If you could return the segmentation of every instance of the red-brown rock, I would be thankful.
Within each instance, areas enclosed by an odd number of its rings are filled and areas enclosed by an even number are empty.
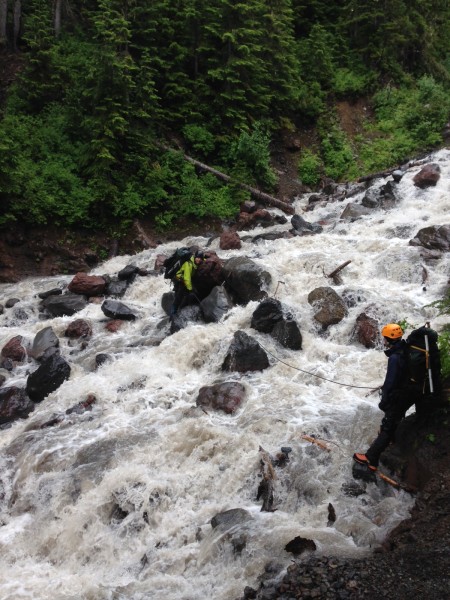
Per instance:
[[[90,275],[80,272],[75,275],[68,287],[69,291],[75,294],[90,296],[99,296],[104,293],[106,286],[106,281],[102,276]]]
[[[239,249],[241,248],[241,241],[239,236],[236,232],[232,231],[226,231],[221,234],[220,239],[220,247],[222,250]]]
[[[16,362],[21,362],[26,359],[27,353],[25,347],[22,345],[23,337],[19,335],[12,338],[7,342],[1,351],[1,358],[8,358]]]
[[[65,336],[71,338],[89,338],[92,334],[92,328],[90,324],[83,319],[77,319],[70,323],[67,328],[65,332]]]

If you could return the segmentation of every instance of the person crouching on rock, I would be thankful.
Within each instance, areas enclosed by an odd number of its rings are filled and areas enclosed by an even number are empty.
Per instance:
[[[379,458],[382,453],[394,439],[396,429],[410,407],[414,404],[420,403],[422,396],[421,386],[410,379],[406,353],[406,341],[402,339],[403,331],[399,324],[392,323],[384,326],[381,331],[386,347],[385,353],[388,358],[387,370],[385,380],[381,389],[382,393],[381,400],[378,406],[385,414],[377,437],[370,446],[365,454],[357,453],[353,454],[353,460],[368,467],[371,471],[376,471],[379,463]]]
[[[198,302],[197,294],[192,282],[193,273],[194,273],[198,266],[204,260],[203,252],[197,251],[189,260],[185,261],[177,272],[173,281],[174,283],[174,291],[175,295],[174,299],[174,303],[172,307],[172,315],[176,314],[183,306],[190,304],[194,301]]]

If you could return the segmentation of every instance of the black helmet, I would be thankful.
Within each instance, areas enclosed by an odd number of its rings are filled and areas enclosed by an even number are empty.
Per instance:
[[[203,251],[197,250],[195,253],[195,258],[199,258],[202,259],[204,258],[204,254]]]

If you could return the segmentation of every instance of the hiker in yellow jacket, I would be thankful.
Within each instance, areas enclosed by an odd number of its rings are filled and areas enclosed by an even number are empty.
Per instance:
[[[193,275],[198,266],[204,260],[203,252],[197,251],[189,260],[185,261],[177,272],[173,280],[174,284],[174,290],[175,294],[174,303],[172,309],[172,315],[174,314],[192,299],[196,300],[196,291],[193,285],[192,280]]]

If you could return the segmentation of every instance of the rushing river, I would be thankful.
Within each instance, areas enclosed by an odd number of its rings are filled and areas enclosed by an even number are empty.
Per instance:
[[[272,285],[268,292],[290,308],[303,334],[303,350],[291,351],[249,326],[257,302],[233,308],[221,322],[205,325],[194,324],[151,346],[162,318],[161,296],[171,288],[163,277],[137,277],[121,300],[140,315],[113,334],[104,329],[107,320],[98,304],[89,304],[75,316],[46,319],[39,313],[37,293],[70,283],[73,274],[0,286],[0,303],[18,297],[27,320],[14,318],[14,309],[6,309],[0,317],[0,349],[16,334],[31,342],[41,329],[51,326],[60,339],[61,353],[71,365],[71,378],[41,402],[29,416],[0,431],[0,599],[143,600],[233,600],[241,595],[246,584],[255,588],[266,564],[274,559],[287,568],[293,557],[283,549],[297,535],[314,541],[320,554],[361,556],[369,552],[410,510],[414,498],[385,484],[368,484],[365,493],[355,497],[346,491],[352,482],[352,453],[365,450],[379,427],[378,394],[369,391],[382,383],[387,360],[380,348],[366,349],[353,338],[356,317],[364,311],[382,324],[403,319],[418,327],[428,320],[438,331],[444,321],[429,304],[442,296],[449,274],[449,255],[426,263],[427,279],[424,283],[420,249],[408,244],[420,228],[449,222],[450,151],[444,148],[429,159],[441,166],[441,176],[437,186],[420,191],[411,180],[421,167],[410,167],[396,188],[401,201],[389,211],[377,210],[353,222],[338,219],[347,203],[360,200],[362,195],[317,207],[313,212],[303,213],[309,196],[297,198],[295,209],[309,221],[326,221],[322,234],[244,244],[240,250],[221,251],[215,239],[210,246],[224,259],[245,254],[272,274]],[[254,337],[269,351],[270,367],[262,372],[224,374],[220,367],[236,330],[240,329]],[[234,416],[194,408],[200,387],[222,380],[238,380],[246,386],[246,400]],[[331,285],[339,294],[356,298],[345,319],[322,334],[306,297],[315,287]],[[287,466],[276,469],[274,512],[261,512],[261,501],[255,500],[259,482],[260,446],[274,456],[284,445],[292,448]],[[156,255],[186,244],[206,246],[207,238],[192,237],[131,256],[118,256],[93,269],[92,274],[115,274],[129,263],[153,270]],[[247,510],[252,519],[227,531],[210,527],[214,515],[235,507]],[[79,317],[92,323],[93,335],[85,349],[63,336],[68,324]],[[97,396],[92,411],[69,415],[53,427],[39,426],[86,398],[90,394]],[[5,385],[24,387],[27,376],[38,364],[31,361],[11,372]],[[352,261],[341,273],[343,285],[333,285],[325,275],[346,261]],[[330,453],[301,438],[303,433],[329,440]],[[113,354],[113,361],[94,368],[97,353]],[[327,526],[329,502],[338,516],[333,526]],[[237,549],[233,539],[242,534],[245,542]],[[289,223],[272,228],[280,231],[291,228]]]

